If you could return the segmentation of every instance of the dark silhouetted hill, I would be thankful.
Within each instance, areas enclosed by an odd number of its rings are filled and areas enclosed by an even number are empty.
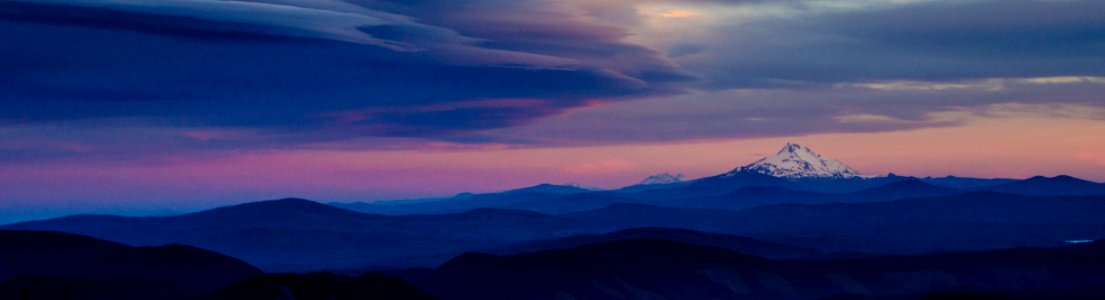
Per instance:
[[[269,271],[303,271],[371,266],[435,266],[446,259],[465,251],[578,234],[570,224],[555,217],[528,211],[497,209],[480,209],[454,214],[393,216],[364,214],[301,199],[287,199],[237,205],[177,216],[159,217],[77,216],[7,225],[4,229],[53,230],[75,233],[135,245],[159,245],[173,243],[191,245],[232,255]]]
[[[1034,291],[1049,291],[1082,295],[1105,289],[1105,250],[1101,244],[1053,249],[1031,248],[918,256],[808,261],[776,261],[746,255],[719,248],[660,240],[621,240],[566,249],[510,256],[467,254],[450,261],[436,270],[422,286],[446,299],[816,299],[846,295],[858,297],[890,297],[908,295],[926,295],[939,296],[941,292],[987,291],[964,294],[978,296],[1018,293],[1031,296]]]
[[[241,205],[170,217],[148,217],[78,216],[3,226],[8,229],[51,230],[69,232],[135,245],[160,245],[173,243],[191,245],[237,257],[269,271],[295,271],[433,267],[460,253],[505,247],[530,242],[643,227],[676,228],[746,237],[829,252],[899,254],[1025,247],[1048,247],[1061,245],[1070,240],[1095,240],[1105,238],[1105,196],[1028,196],[991,192],[970,192],[944,196],[875,201],[904,195],[955,192],[916,181],[900,180],[889,185],[847,194],[830,194],[790,190],[783,187],[745,187],[720,197],[668,199],[660,205],[617,202],[598,209],[554,215],[516,209],[486,208],[448,214],[387,216],[359,213],[305,200],[283,200]],[[716,206],[689,209],[706,201],[726,201],[737,207],[760,196],[764,204],[749,208],[720,209]],[[782,201],[789,204],[771,204],[767,201]],[[593,193],[567,195],[582,197]]]
[[[974,250],[1030,246],[1047,247],[1062,245],[1068,240],[1095,240],[1105,237],[1105,201],[1104,196],[1082,197],[1048,197],[1026,196],[987,192],[974,192],[949,196],[866,203],[793,204],[761,206],[738,211],[706,209],[686,209],[619,203],[603,209],[561,216],[582,225],[596,227],[610,227],[620,225],[635,227],[658,226],[730,234],[833,252],[917,253],[946,250]]]
[[[1097,183],[1064,175],[1048,178],[1049,177],[1037,176],[1019,181],[1011,182],[985,188],[984,190],[1024,195],[1049,196],[1080,196],[1105,195],[1105,184]]]
[[[308,274],[269,274],[257,276],[234,284],[199,298],[196,300],[281,300],[285,299],[308,300],[350,300],[373,299],[402,300],[429,300],[438,298],[419,290],[401,279],[377,274],[369,274],[358,276],[337,275],[330,273],[310,273]]]
[[[646,228],[636,228],[601,234],[587,234],[557,239],[526,243],[480,252],[500,255],[504,255],[544,251],[570,248],[613,241],[635,239],[651,239],[681,242],[691,244],[722,248],[737,252],[756,256],[781,258],[802,257],[818,254],[818,251],[799,247],[736,236],[690,230],[653,227]]]
[[[2,230],[0,237],[0,299],[182,299],[212,291],[231,283],[259,274],[259,270],[240,260],[201,249],[179,245],[152,247],[133,247],[88,237],[65,233],[38,231],[12,231]]]
[[[947,176],[943,177],[930,177],[920,178],[924,182],[939,186],[964,190],[977,190],[989,187],[1012,182],[1017,181],[1016,179],[998,178],[988,179],[990,178],[976,178],[952,176]]]
[[[901,199],[946,196],[962,193],[963,191],[958,189],[943,187],[927,183],[918,179],[911,178],[863,190],[849,194],[845,197],[853,197],[864,202],[869,202],[888,201]]]

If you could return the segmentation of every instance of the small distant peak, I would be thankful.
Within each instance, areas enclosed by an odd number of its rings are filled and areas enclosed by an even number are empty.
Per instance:
[[[578,183],[574,182],[567,182],[560,185],[563,186],[576,188],[583,189],[590,189],[588,188],[587,188]]]
[[[649,176],[637,184],[640,185],[651,185],[668,184],[679,183],[684,181],[684,174],[677,174],[673,175],[666,172],[664,173]]]
[[[923,180],[916,178],[908,178],[895,182],[886,185],[884,186],[891,187],[935,187],[935,186],[925,182]]]
[[[270,207],[274,208],[278,207],[283,208],[308,208],[323,207],[330,208],[331,206],[318,202],[300,198],[284,198],[280,199],[261,201],[246,203],[229,207]]]
[[[324,205],[324,204],[309,200],[300,198],[296,198],[284,198],[272,200],[259,201],[251,203],[246,203],[245,205],[253,204],[254,205]]]
[[[558,184],[543,183],[538,185],[502,192],[505,193],[543,193],[564,194],[579,193],[592,191],[592,189],[586,188],[574,183]]]
[[[1082,182],[1087,180],[1080,179],[1072,176],[1066,175],[1059,175],[1057,176],[1053,177],[1039,176],[1035,176],[1027,179],[1024,181],[1045,182]]]
[[[298,198],[284,198],[282,199],[251,202],[235,205],[216,208],[209,210],[196,213],[192,215],[231,214],[238,214],[242,213],[251,214],[257,213],[268,214],[303,213],[309,212],[316,213],[353,214],[361,214],[354,212],[339,208],[329,205],[309,200]]]

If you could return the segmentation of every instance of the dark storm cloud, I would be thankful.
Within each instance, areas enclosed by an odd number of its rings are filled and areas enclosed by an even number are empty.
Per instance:
[[[654,50],[614,41],[621,36],[572,36],[562,43],[586,45],[590,52],[583,56],[567,50],[533,51],[507,40],[511,35],[468,37],[449,28],[418,23],[405,16],[365,9],[342,12],[254,3],[168,1],[147,5],[108,1],[88,2],[0,2],[0,40],[6,41],[0,52],[6,63],[0,67],[0,88],[6,92],[0,106],[0,121],[18,123],[106,118],[151,118],[179,126],[221,126],[314,132],[345,130],[351,135],[428,136],[513,125],[593,101],[599,101],[676,92],[690,78]],[[389,108],[375,113],[369,121],[346,123],[326,116],[381,107]],[[481,100],[489,107],[471,107],[429,112],[420,107]],[[531,99],[540,105],[497,108],[494,99]]]

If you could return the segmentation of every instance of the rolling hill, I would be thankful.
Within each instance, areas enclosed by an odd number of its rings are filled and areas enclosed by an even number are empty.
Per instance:
[[[218,289],[231,283],[260,274],[259,270],[246,263],[234,258],[204,250],[182,245],[173,245],[153,247],[135,247],[73,234],[42,231],[15,231],[1,230],[0,235],[0,283],[0,298],[7,299],[185,299]]]

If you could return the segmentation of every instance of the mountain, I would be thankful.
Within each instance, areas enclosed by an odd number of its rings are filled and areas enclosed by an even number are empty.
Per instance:
[[[1007,181],[952,177],[921,179],[890,174],[886,176],[860,176],[858,172],[833,159],[824,157],[798,144],[788,143],[778,154],[719,175],[684,181],[681,176],[664,173],[650,176],[640,183],[614,190],[600,191],[583,189],[576,186],[547,184],[496,193],[470,194],[450,198],[366,203],[334,203],[340,207],[365,213],[393,215],[456,213],[483,207],[492,208],[529,210],[550,214],[564,214],[596,209],[617,203],[629,203],[671,207],[741,209],[759,205],[791,203],[869,202],[947,195],[978,188],[956,188],[947,186],[974,187],[1001,184]],[[786,195],[773,195],[765,190],[739,192],[750,187],[775,187],[775,191]],[[910,180],[897,186],[891,184]]]
[[[260,275],[234,284],[199,298],[196,300],[267,300],[282,299],[327,300],[382,299],[397,300],[430,300],[438,298],[419,290],[401,279],[386,276],[379,274],[367,274],[356,277],[329,273],[310,273],[308,274],[272,274]]]
[[[333,206],[364,213],[390,215],[440,214],[457,213],[482,208],[521,209],[547,213],[559,213],[580,211],[598,208],[608,205],[620,198],[613,194],[581,188],[576,186],[543,184],[536,186],[496,193],[476,194],[465,194],[450,198],[428,200],[403,200],[376,202],[332,203]]]
[[[649,176],[636,185],[661,185],[679,183],[684,181],[683,174],[678,174],[674,175],[667,173],[658,174]]]
[[[569,184],[559,185],[546,183],[524,188],[506,191],[501,193],[508,194],[540,193],[553,194],[569,194],[591,192],[592,190],[584,188],[575,184]]]
[[[587,234],[557,239],[524,243],[507,247],[480,251],[484,253],[504,255],[572,248],[586,245],[603,243],[613,241],[637,239],[652,239],[673,241],[722,248],[741,253],[758,256],[782,258],[811,256],[820,253],[816,250],[736,236],[683,229],[679,229],[656,227],[647,227],[643,228],[635,228],[600,234]]]
[[[787,179],[800,188],[799,189],[823,193],[851,193],[873,188],[890,184],[905,180],[916,179],[915,177],[899,176],[892,173],[885,176],[870,176],[841,178],[827,177],[817,177],[789,178]]]
[[[938,186],[913,178],[903,180],[849,194],[848,196],[860,202],[887,201],[910,198],[922,198],[927,197],[946,196],[961,193],[964,191],[956,189]]]
[[[1068,240],[1095,240],[1105,238],[1105,226],[1099,221],[1105,219],[1105,196],[1079,197],[1050,197],[1026,196],[988,192],[973,192],[946,196],[875,202],[765,205],[738,210],[676,208],[636,204],[615,204],[603,209],[559,216],[581,226],[599,228],[658,226],[728,234],[821,250],[827,252],[922,253],[931,251],[974,250],[1030,246],[1049,247],[1063,244]],[[815,194],[810,199],[820,201]]]
[[[853,203],[835,203],[812,205],[787,204],[756,207],[740,211],[726,227],[735,229],[723,232],[833,252],[921,253],[928,251],[973,250],[1032,246],[1049,247],[1063,244],[1068,240],[1095,240],[1105,238],[1105,227],[1100,220],[1105,219],[1105,196],[1081,197],[1050,197],[1026,196],[988,192],[973,192],[940,197],[916,198],[885,202]]]
[[[508,256],[498,256],[471,253],[455,258],[434,271],[420,286],[447,299],[814,299],[850,295],[856,298],[875,296],[898,297],[915,294],[917,299],[933,293],[952,291],[973,291],[977,293],[1033,295],[1032,291],[1054,291],[1034,299],[1054,299],[1047,295],[1079,293],[1098,294],[1105,291],[1105,243],[1048,249],[1030,248],[974,252],[826,260],[771,260],[743,254],[720,248],[654,239],[631,239],[614,241],[572,248]]]
[[[596,234],[638,227],[666,227],[734,235],[831,252],[918,253],[928,251],[989,249],[1024,246],[1053,246],[1066,240],[1105,239],[1105,196],[1024,196],[992,192],[961,192],[898,176],[889,184],[852,193],[821,193],[802,190],[799,182],[757,173],[739,173],[732,176],[714,176],[668,188],[630,192],[606,191],[557,195],[538,193],[479,195],[458,201],[476,201],[492,207],[425,215],[386,215],[359,213],[298,198],[235,205],[184,215],[161,217],[75,216],[1,226],[0,229],[64,231],[139,246],[152,246],[176,243],[200,247],[239,258],[268,271],[303,271],[366,268],[432,267],[460,253],[585,234]],[[533,210],[556,212],[547,215]]]
[[[930,177],[920,178],[924,182],[939,186],[965,190],[976,190],[1016,181],[1015,179],[997,178],[990,179],[949,176],[943,177]]]
[[[824,157],[808,148],[794,143],[787,143],[776,155],[763,158],[752,163],[733,170],[729,174],[748,172],[758,173],[777,177],[788,178],[847,178],[860,176],[859,172],[832,158]]]
[[[1053,196],[1076,196],[1105,195],[1105,184],[1088,181],[1065,175],[1051,177],[1037,176],[1023,180],[1006,183],[985,188],[984,190],[1026,195]]]
[[[215,290],[231,283],[259,274],[259,270],[240,260],[205,250],[179,245],[151,247],[134,247],[84,236],[57,232],[0,230],[0,271],[0,299],[185,299]]]
[[[155,217],[77,216],[14,224],[0,227],[6,229],[64,231],[135,245],[185,244],[209,249],[237,257],[268,271],[304,271],[371,266],[434,266],[450,256],[471,250],[502,246],[523,242],[561,237],[582,233],[575,225],[552,216],[526,211],[495,209],[479,209],[466,212],[435,215],[386,216],[359,213],[301,199],[285,199],[244,204],[177,216]]]
[[[741,210],[763,205],[802,204],[852,203],[893,201],[903,199],[953,195],[965,192],[959,190],[928,184],[914,178],[902,177],[893,180],[889,177],[879,177],[889,179],[880,181],[889,183],[853,192],[843,193],[829,193],[799,190],[777,186],[747,186],[722,196],[708,196],[661,203],[657,202],[648,204],[673,207],[709,209]],[[839,181],[869,180],[856,178],[857,179],[834,179]],[[858,184],[852,187],[859,187]]]

